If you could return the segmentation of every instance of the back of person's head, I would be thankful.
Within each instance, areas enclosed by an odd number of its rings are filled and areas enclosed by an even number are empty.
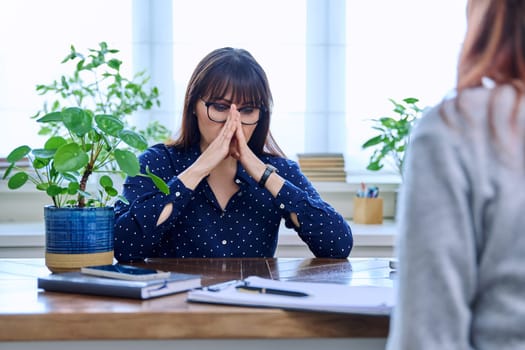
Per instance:
[[[489,78],[497,84],[513,84],[522,93],[525,80],[525,1],[519,0],[469,0],[467,8],[467,30],[458,66],[457,87],[458,92],[470,87],[480,86],[484,77]]]
[[[440,109],[441,116],[448,125],[461,131],[461,126],[470,128],[486,115],[486,123],[491,137],[489,141],[505,164],[516,168],[525,166],[525,159],[517,163],[515,156],[521,153],[521,141],[525,134],[522,118],[525,92],[525,0],[469,0],[467,7],[467,28],[458,63],[456,94],[452,105],[443,103]],[[489,88],[489,96],[486,103],[468,92],[482,86]],[[453,107],[456,114],[445,106]],[[456,115],[459,119],[453,120]]]
[[[226,47],[212,51],[199,62],[192,75],[188,84],[185,97],[180,135],[174,143],[175,146],[187,148],[199,143],[200,137],[195,110],[195,106],[199,99],[214,100],[223,98],[230,93],[232,103],[240,104],[249,102],[261,108],[261,115],[253,134],[249,141],[248,145],[256,155],[266,152],[274,154],[283,155],[273,139],[269,130],[272,105],[272,96],[267,77],[263,69],[251,54],[243,49]]]

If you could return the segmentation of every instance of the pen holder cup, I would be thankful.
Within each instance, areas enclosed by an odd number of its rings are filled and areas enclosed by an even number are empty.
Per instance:
[[[377,198],[354,197],[353,206],[353,222],[357,224],[383,224],[383,198]]]

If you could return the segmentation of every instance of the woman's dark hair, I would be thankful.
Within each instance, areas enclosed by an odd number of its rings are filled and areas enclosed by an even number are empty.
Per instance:
[[[214,50],[201,60],[195,69],[189,81],[185,96],[182,122],[178,138],[169,145],[175,147],[187,149],[200,143],[200,133],[198,128],[197,119],[194,113],[196,104],[200,98],[215,99],[221,99],[230,91],[232,101],[237,103],[249,101],[261,107],[261,115],[253,134],[248,143],[251,150],[257,155],[270,154],[284,157],[284,154],[273,138],[269,129],[272,104],[272,98],[267,77],[264,71],[251,54],[246,50],[226,47]]]

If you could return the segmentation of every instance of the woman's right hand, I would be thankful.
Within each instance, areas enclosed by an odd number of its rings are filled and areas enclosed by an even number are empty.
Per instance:
[[[200,157],[189,167],[186,170],[179,174],[179,178],[187,188],[194,190],[201,181],[205,177],[222,161],[229,156],[230,156],[232,139],[235,134],[240,118],[240,114],[234,106],[232,106],[230,115],[216,137],[202,153]]]

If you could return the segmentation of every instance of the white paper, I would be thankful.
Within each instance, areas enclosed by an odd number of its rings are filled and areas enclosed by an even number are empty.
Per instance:
[[[383,315],[388,315],[394,306],[394,290],[390,287],[362,286],[353,286],[325,283],[293,282],[273,280],[252,276],[245,279],[251,286],[304,292],[309,295],[305,297],[286,296],[271,294],[247,293],[237,290],[236,286],[241,285],[242,281],[230,284],[217,291],[210,291],[205,289],[189,291],[188,301],[248,306],[269,307],[298,310],[308,310],[315,311]]]

